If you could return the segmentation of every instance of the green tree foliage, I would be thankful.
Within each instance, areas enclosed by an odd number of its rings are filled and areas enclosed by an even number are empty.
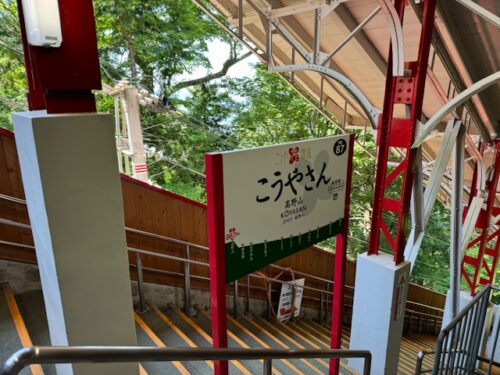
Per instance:
[[[168,93],[175,75],[192,71],[195,67],[202,66],[209,67],[209,62],[206,56],[208,39],[225,37],[219,28],[202,15],[191,0],[99,0],[94,2],[99,42],[100,55],[110,76],[116,79],[128,77],[135,83],[140,83],[151,90],[155,89]]]
[[[257,146],[336,135],[338,131],[333,119],[323,117],[276,74],[269,73],[263,65],[257,65],[255,77],[232,80],[224,78],[229,68],[249,55],[230,39],[226,33],[210,20],[189,0],[94,0],[103,81],[111,85],[125,77],[135,85],[163,98],[164,108],[156,111],[140,108],[145,142],[163,152],[164,158],[160,160],[152,158],[148,161],[151,178],[159,185],[200,201],[205,200],[204,159],[205,152]],[[10,127],[10,112],[26,109],[26,83],[15,0],[1,0],[0,5],[0,126]],[[348,256],[353,259],[368,247],[375,168],[375,160],[365,150],[375,155],[374,140],[369,132],[356,131],[357,139],[365,148],[355,146],[348,249]],[[449,210],[438,203],[435,207],[412,276],[413,282],[443,292],[449,288]],[[219,71],[213,71],[207,56],[209,42],[216,39],[221,40],[231,47],[227,60]],[[114,98],[102,93],[97,93],[98,110],[114,113]],[[183,81],[179,78],[201,67],[207,70],[206,76]],[[334,243],[331,239],[321,245],[333,250]],[[390,194],[396,194],[401,182],[396,181]],[[388,226],[394,229],[394,218],[386,217]],[[381,247],[383,251],[391,252],[382,238]]]
[[[242,79],[232,82],[231,87],[233,95],[242,99],[238,104],[238,112],[233,122],[234,131],[240,145],[244,147],[252,147],[296,140],[320,137],[336,134],[336,129],[331,122],[321,115],[295,92],[289,85],[277,75],[267,72],[265,65],[257,65],[255,77]]]

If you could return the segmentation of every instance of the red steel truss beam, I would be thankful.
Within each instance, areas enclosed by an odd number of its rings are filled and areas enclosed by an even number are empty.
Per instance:
[[[373,204],[372,222],[368,254],[378,254],[380,243],[380,235],[382,231],[394,255],[394,260],[397,265],[404,260],[404,250],[407,238],[408,223],[413,177],[413,167],[416,151],[410,147],[413,142],[417,120],[421,118],[423,99],[433,28],[436,0],[424,0],[424,7],[419,49],[417,61],[405,63],[405,68],[411,72],[409,76],[401,77],[392,76],[391,49],[389,53],[383,110],[379,122],[377,136],[378,149],[375,188]],[[397,148],[402,151],[404,156],[397,167],[390,171],[389,164],[389,157],[391,148]],[[406,119],[394,118],[393,111],[395,104],[405,104],[410,106],[410,116]],[[395,5],[402,23],[406,0],[396,0]],[[384,213],[395,216],[396,222],[389,225],[384,217]]]
[[[500,250],[500,229],[496,227],[491,220],[500,214],[500,207],[496,205],[496,198],[497,188],[500,177],[500,142],[496,142],[496,151],[493,174],[486,184],[488,191],[487,196],[486,207],[482,209],[475,225],[476,231],[479,232],[478,236],[469,242],[462,264],[462,275],[468,286],[473,297],[475,295],[479,286],[493,283]],[[476,255],[474,255],[477,244],[479,247]],[[468,266],[472,266],[472,270]]]

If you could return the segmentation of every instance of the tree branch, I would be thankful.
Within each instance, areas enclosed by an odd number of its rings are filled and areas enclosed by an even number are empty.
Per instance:
[[[215,73],[209,74],[207,76],[199,78],[178,83],[171,88],[170,94],[177,91],[181,89],[206,83],[215,79],[221,78],[225,76],[228,72],[229,68],[251,55],[252,51],[248,51],[242,55],[235,57],[231,57],[227,60],[224,63],[221,70]]]
[[[23,56],[23,51],[15,47],[8,44],[3,41],[0,40],[0,48],[3,48],[18,56],[22,58]]]
[[[20,103],[17,102],[7,97],[1,96],[0,97],[0,104],[2,104],[6,106],[12,110],[25,110],[26,108],[26,104]]]

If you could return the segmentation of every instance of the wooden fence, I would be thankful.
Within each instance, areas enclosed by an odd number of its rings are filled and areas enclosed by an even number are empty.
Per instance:
[[[132,228],[208,247],[207,238],[207,218],[205,205],[161,189],[156,188],[126,176],[121,176],[126,226]],[[0,129],[0,194],[24,199],[24,195],[14,137],[10,132]],[[281,260],[276,264],[298,271],[314,275],[329,280],[333,280],[334,264],[334,254],[312,247]],[[183,286],[183,263],[150,256],[142,256],[142,262],[145,269],[144,275],[145,281],[176,286]],[[128,246],[158,253],[181,257],[185,257],[185,246],[139,234],[128,232],[127,237]],[[408,295],[410,301],[442,309],[444,305],[445,295],[411,284]],[[0,259],[32,263],[37,261],[33,250],[12,245],[0,244]],[[0,199],[0,218],[7,219],[28,224],[29,220],[26,207],[22,204],[10,202]],[[0,240],[28,245],[34,245],[30,230],[15,228],[0,224]],[[193,277],[191,284],[192,288],[206,290],[210,287],[207,281],[196,277],[208,278],[208,268],[198,265],[192,265],[190,270]],[[208,262],[207,250],[189,247],[190,259]],[[320,296],[318,292],[306,291],[305,296],[309,298],[304,301],[306,305],[317,306]],[[355,275],[355,263],[349,261],[346,272],[347,284],[353,286]],[[321,289],[326,288],[322,281],[308,281],[306,285]],[[271,277],[276,275],[281,271],[268,267],[261,271]],[[131,276],[135,279],[135,256],[130,254]],[[352,290],[347,290],[345,304],[352,305]],[[253,290],[252,295],[258,298],[265,298],[263,291]],[[264,281],[252,278],[252,285],[264,287]],[[419,308],[419,311],[434,313],[431,309]],[[291,277],[285,273],[284,277]]]

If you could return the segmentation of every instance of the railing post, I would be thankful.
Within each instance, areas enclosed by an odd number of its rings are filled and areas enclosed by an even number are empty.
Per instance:
[[[246,294],[246,314],[249,315],[250,315],[250,278],[251,280],[250,275],[247,275],[247,279]]]
[[[238,317],[238,280],[235,280],[233,283],[234,288],[233,297],[233,316],[236,320]]]
[[[416,364],[415,375],[421,375],[422,370],[422,366],[425,353],[421,351],[420,351],[417,356],[417,360]]]
[[[494,357],[496,352],[496,347],[497,347],[500,330],[500,322],[496,320],[498,320],[496,314],[494,317],[494,323],[496,323],[496,331],[495,336],[492,347],[489,354],[490,358],[488,366],[488,372],[486,373],[491,374],[492,372],[492,366],[494,361]]]
[[[191,316],[190,290],[190,265],[189,261],[190,257],[190,249],[189,245],[185,245],[185,259],[188,260],[184,262],[184,311],[187,316]]]
[[[323,318],[324,300],[324,293],[321,293],[320,296],[320,300],[319,317],[319,323],[322,324]]]
[[[326,292],[325,311],[325,319],[324,319],[326,324],[330,324],[329,323],[331,319],[331,316],[329,308],[331,306],[331,302],[329,293],[327,293]],[[327,289],[326,287],[327,292],[331,291],[330,290],[330,283],[327,283]]]
[[[137,280],[138,286],[139,302],[139,306],[140,312],[144,312],[145,310],[145,302],[144,293],[143,278],[142,261],[140,255],[136,253],[136,262]]]
[[[370,353],[369,355],[364,358],[364,364],[363,371],[363,375],[370,375],[371,373],[371,364],[372,358]]]
[[[263,371],[263,375],[272,375],[272,359],[270,358],[265,358],[264,360]]]
[[[271,282],[269,282],[268,285],[268,289],[267,294],[268,292],[267,305],[267,320],[270,321],[272,317],[272,300],[271,302],[272,296],[272,291]]]

